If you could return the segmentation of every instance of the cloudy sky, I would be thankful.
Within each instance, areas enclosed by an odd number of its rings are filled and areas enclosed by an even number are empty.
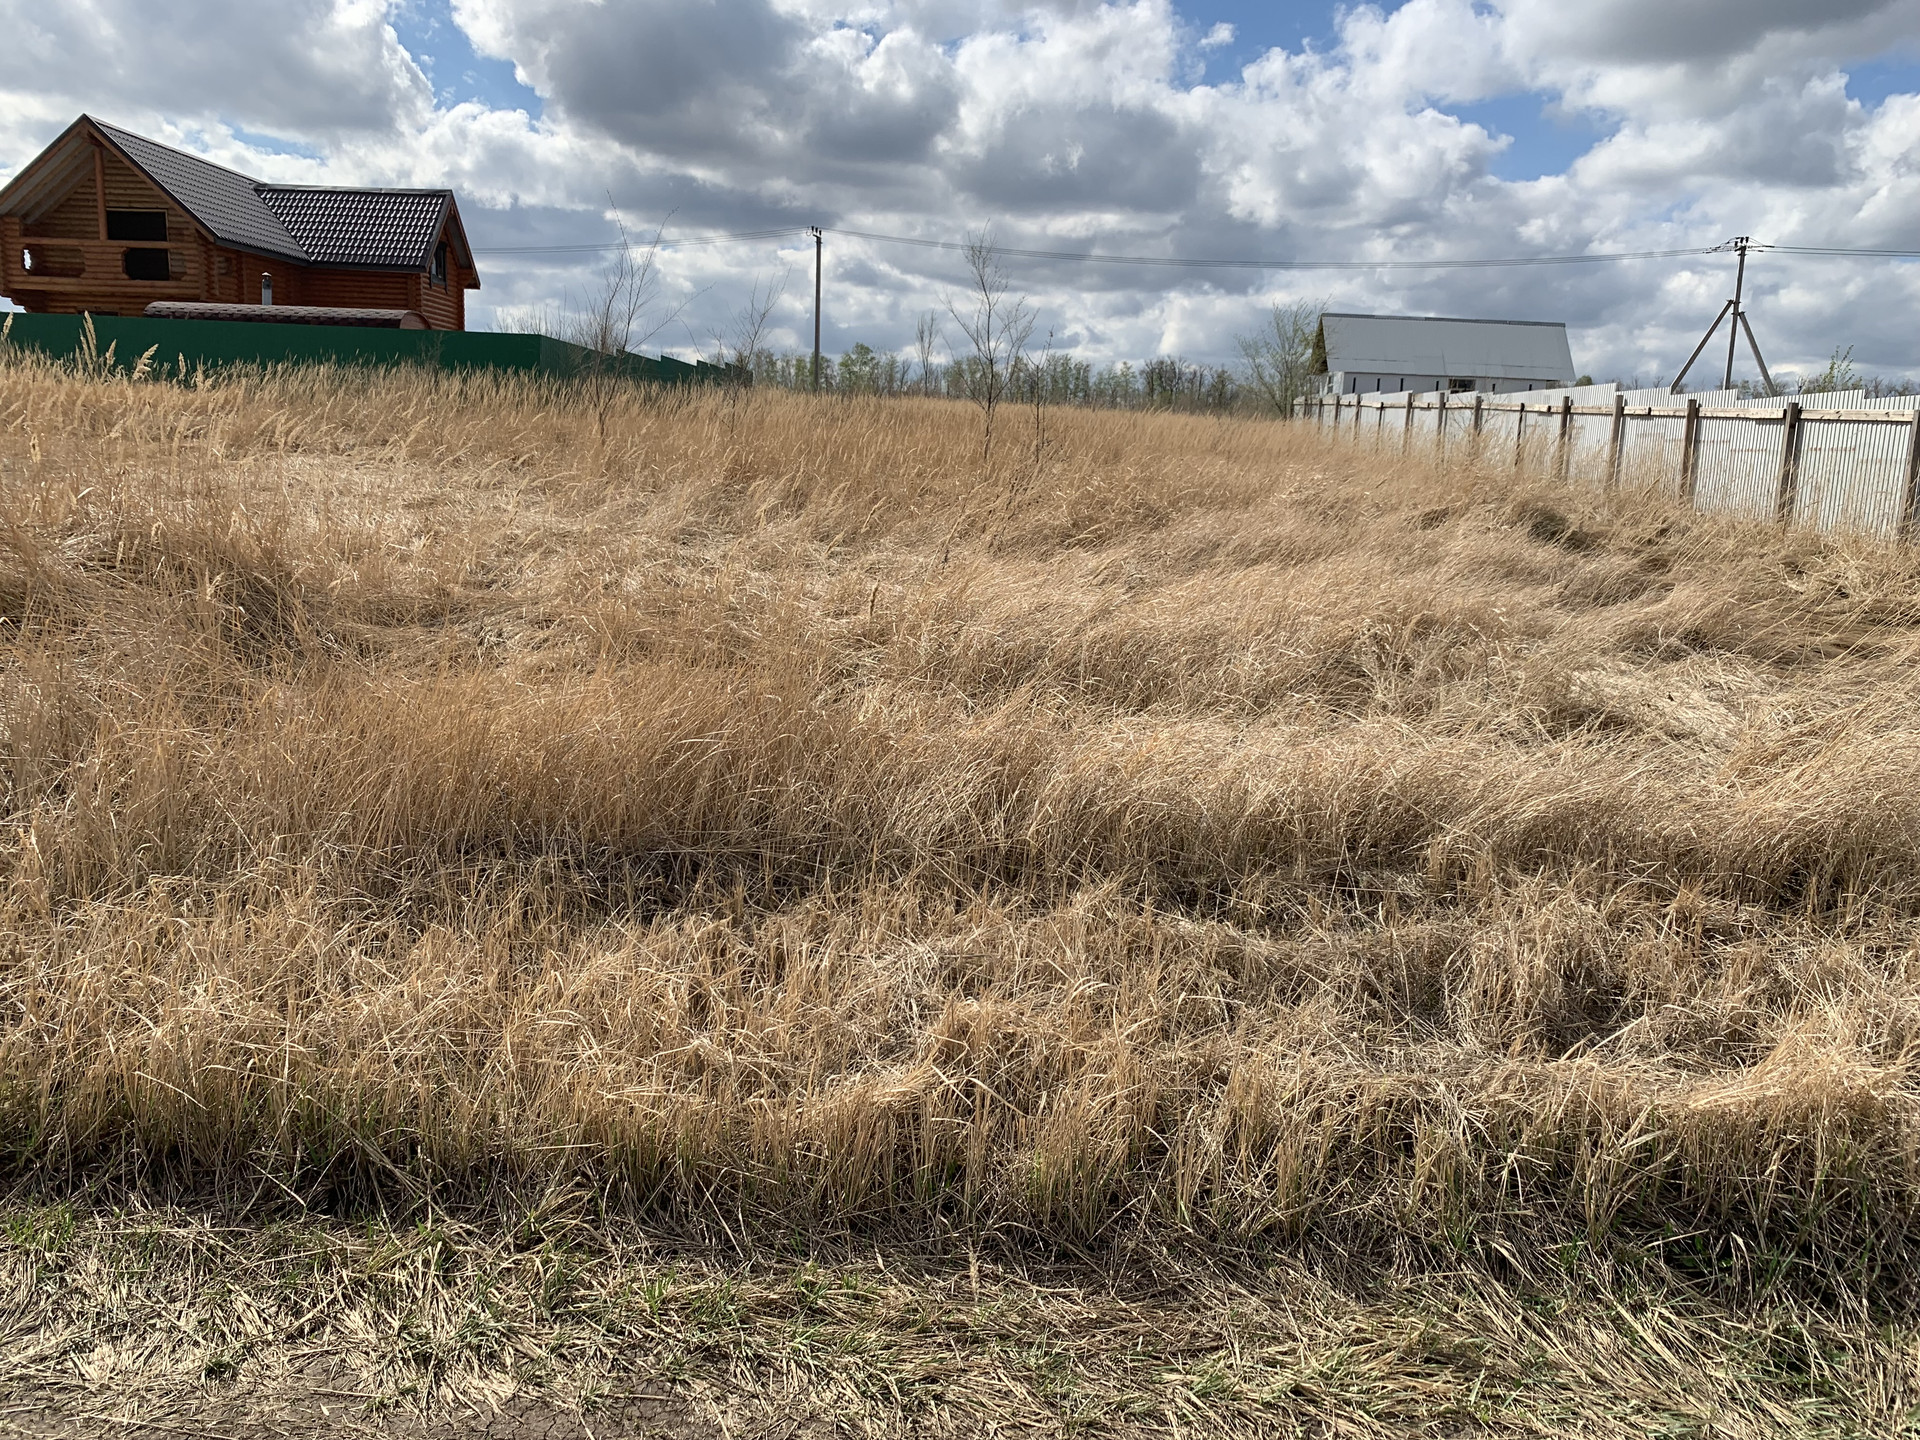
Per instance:
[[[987,223],[1006,246],[1204,259],[1401,260],[1637,251],[1711,245],[1739,232],[1780,244],[1920,250],[1920,0],[1425,0],[1359,5],[1218,0],[1019,4],[956,0],[0,0],[11,60],[0,80],[0,181],[83,110],[270,179],[454,186],[484,270],[472,323],[584,295],[600,257],[528,250],[607,241],[617,213],[634,232],[689,236],[806,225],[949,240]],[[1567,320],[1578,366],[1602,377],[1669,377],[1730,290],[1731,259],[1717,256],[1583,266],[1476,270],[1257,271],[1019,262],[1014,273],[1062,344],[1098,361],[1170,353],[1217,361],[1273,300],[1326,297],[1342,309]],[[1865,371],[1920,376],[1920,261],[1759,256],[1749,272],[1755,327],[1775,369],[1813,368],[1847,345]],[[825,347],[901,347],[959,278],[947,253],[829,234]],[[795,350],[810,343],[811,249],[798,235],[669,251],[667,286],[685,307],[652,348],[704,351],[755,283],[791,269],[774,341]]]

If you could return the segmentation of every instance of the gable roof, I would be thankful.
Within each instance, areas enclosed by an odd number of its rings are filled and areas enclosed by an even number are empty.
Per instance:
[[[261,185],[255,188],[264,206],[300,245],[312,264],[426,269],[433,249],[453,198],[449,190],[379,190],[352,188]]]
[[[471,270],[473,262],[452,190],[277,185],[258,181],[213,162],[83,115],[0,193],[0,208],[30,209],[45,197],[63,194],[84,172],[89,129],[175,202],[220,244],[305,265],[418,272],[429,269],[437,239],[448,222],[458,259]]]
[[[1327,371],[1508,379],[1542,379],[1569,382],[1575,377],[1565,323],[1549,322],[1365,315],[1328,311],[1320,317]]]
[[[94,126],[131,164],[166,193],[220,242],[305,263],[309,257],[272,211],[260,199],[257,183],[243,174],[95,120]]]

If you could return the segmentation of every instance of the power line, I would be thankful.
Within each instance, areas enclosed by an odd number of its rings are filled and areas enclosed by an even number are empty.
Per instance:
[[[626,249],[646,249],[648,245],[617,242],[606,242],[597,244],[513,246],[476,246],[473,253],[483,255],[556,255],[604,253]],[[670,239],[663,237],[658,241],[659,248],[670,249],[774,238],[804,233],[806,227],[789,226],[778,228],[675,238]]]
[[[1718,246],[1632,252],[1607,252],[1570,255],[1506,257],[1483,259],[1377,260],[1332,261],[1256,259],[1208,259],[1181,257],[1137,256],[1018,248],[994,245],[995,255],[1005,257],[1117,265],[1201,269],[1303,270],[1454,269],[1583,264],[1696,256],[1712,253]],[[824,227],[830,233],[873,241],[952,251],[966,251],[966,243]]]
[[[1453,270],[1583,265],[1693,257],[1721,252],[1725,245],[1636,251],[1477,258],[1322,260],[1149,256],[997,246],[994,253],[1004,258],[1137,267],[1298,271]],[[808,235],[809,227],[793,226],[659,239],[659,249],[675,249]],[[477,255],[567,256],[605,253],[626,248],[619,241],[595,244],[474,247]],[[1839,257],[1920,259],[1920,250],[1776,245],[1753,247],[1781,254]],[[962,253],[969,247],[965,242],[820,226],[824,232],[867,241]]]
[[[1765,247],[1775,253],[1817,256],[1842,256],[1896,258],[1920,258],[1920,250],[1905,250],[1873,248],[1815,247],[1776,245]]]

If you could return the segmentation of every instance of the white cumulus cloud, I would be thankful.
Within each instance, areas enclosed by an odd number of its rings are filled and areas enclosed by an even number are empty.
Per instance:
[[[537,96],[437,95],[394,24],[405,13],[369,0],[192,0],[159,11],[124,0],[0,1],[15,60],[0,81],[0,177],[84,109],[261,174],[456,186],[485,263],[481,305],[548,302],[586,283],[578,261],[509,250],[608,238],[611,208],[632,228],[685,234],[806,225],[951,240],[989,222],[1008,245],[1208,259],[1256,256],[1355,261],[1683,248],[1745,233],[1778,243],[1920,248],[1920,0],[1585,0],[1416,0],[1335,10],[1332,44],[1273,49],[1228,66],[1236,29],[1160,0],[1022,5],[936,0],[467,0],[419,0]],[[1283,271],[1160,269],[1020,261],[1016,275],[1065,342],[1100,360],[1174,351],[1221,360],[1269,300],[1324,295],[1346,308],[1567,319],[1580,366],[1599,374],[1668,375],[1724,295],[1727,265],[1715,257],[1560,269]],[[1882,372],[1920,371],[1920,345],[1905,317],[1920,299],[1920,267],[1899,262],[1760,258],[1752,271],[1756,326],[1778,365],[1816,364],[1838,345]],[[957,277],[949,254],[831,235],[827,344],[899,345]],[[698,348],[756,277],[811,260],[797,233],[791,240],[674,251],[667,276],[687,304],[687,324],[660,343]],[[1584,125],[1594,140],[1535,179],[1500,178],[1553,133],[1555,115]],[[796,282],[777,319],[790,345],[807,338],[810,289]],[[1864,65],[1882,78],[1865,103],[1847,77]]]

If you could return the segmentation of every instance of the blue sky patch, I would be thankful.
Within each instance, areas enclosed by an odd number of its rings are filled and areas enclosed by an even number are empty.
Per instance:
[[[1889,95],[1920,93],[1920,61],[1910,56],[1879,59],[1846,66],[1847,94],[1869,109],[1876,109]]]
[[[1514,94],[1472,104],[1445,106],[1446,112],[1480,126],[1491,134],[1511,137],[1511,144],[1494,157],[1489,168],[1496,177],[1508,181],[1526,181],[1561,174],[1610,132],[1586,114],[1559,110],[1556,96],[1536,92]]]
[[[452,15],[448,0],[408,0],[392,9],[389,18],[397,37],[433,85],[437,104],[443,107],[474,100],[492,109],[520,109],[539,119],[543,107],[537,93],[517,80],[512,63],[478,55]]]

